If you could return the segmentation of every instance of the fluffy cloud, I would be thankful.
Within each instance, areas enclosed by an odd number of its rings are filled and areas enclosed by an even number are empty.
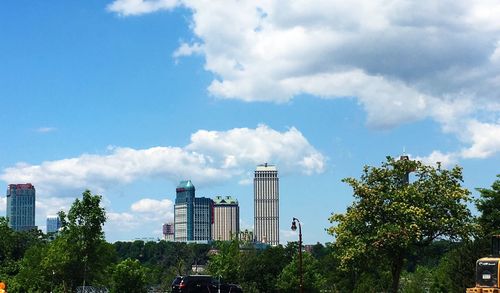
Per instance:
[[[225,169],[233,169],[265,162],[274,162],[278,164],[280,169],[287,171],[293,171],[295,168],[304,173],[321,173],[324,169],[325,159],[323,155],[314,149],[300,131],[293,127],[287,131],[282,133],[274,130],[264,125],[260,125],[256,129],[240,128],[235,129],[225,132],[200,130],[191,136],[191,142],[185,149],[204,154],[218,162],[222,162],[221,167]]]
[[[163,220],[163,222],[172,221],[173,219],[173,211],[174,203],[168,199],[160,200],[150,199],[146,198],[138,201],[131,205],[131,211],[138,213],[143,213],[145,217],[154,220]]]
[[[136,229],[135,235],[139,235],[143,234],[150,235],[156,235],[161,238],[161,228],[163,223],[173,222],[173,209],[174,205],[173,202],[167,199],[161,200],[143,198],[131,205],[129,211],[123,212],[107,212],[108,220],[104,228],[107,234],[112,233],[117,230],[120,231],[128,231]],[[150,229],[150,231],[145,231],[145,229]]]
[[[0,197],[0,211],[4,211],[6,210],[6,206],[7,202],[6,197],[2,197],[4,196]]]
[[[101,155],[84,154],[78,157],[53,161],[47,161],[37,165],[21,163],[3,170],[0,179],[9,182],[31,182],[36,186],[38,193],[55,196],[66,196],[78,194],[83,189],[88,188],[99,193],[113,185],[132,182],[140,178],[163,178],[176,182],[184,178],[190,178],[202,184],[226,180],[242,176],[259,163],[270,162],[277,164],[282,172],[301,172],[305,174],[319,173],[323,172],[326,158],[311,145],[295,127],[281,133],[261,124],[256,129],[238,128],[227,131],[214,131],[200,130],[191,135],[191,143],[184,147],[154,147],[147,149],[136,149],[121,147],[110,148],[107,154]],[[142,206],[151,202],[140,202],[133,208],[138,212]]]
[[[483,123],[473,120],[468,123],[466,130],[465,131],[465,139],[471,142],[471,146],[463,151],[461,155],[466,158],[484,158],[488,157],[497,152],[500,152],[500,123],[495,124],[489,123]]]
[[[425,157],[420,157],[418,156],[411,159],[414,159],[420,161],[428,165],[436,165],[440,163],[442,167],[446,168],[451,166],[457,163],[458,158],[456,153],[444,153],[435,150],[429,155]]]
[[[115,12],[119,14],[124,16],[137,15],[154,12],[160,10],[166,10],[174,8],[178,5],[178,0],[118,0],[107,6],[109,11]]]
[[[453,132],[466,144],[470,145],[470,146],[459,151],[447,153],[443,153],[435,150],[429,155],[425,157],[416,157],[414,158],[428,164],[435,164],[439,162],[446,167],[457,163],[459,159],[479,158],[480,159],[489,157],[496,153],[500,152],[500,123],[485,123],[473,119],[462,122],[460,127],[456,127],[450,130]]]
[[[465,126],[474,138],[461,140],[472,145],[460,155],[466,157],[485,157],[498,152],[496,140],[485,142],[478,136],[487,129],[495,130],[499,124],[485,123],[485,116],[499,114],[500,82],[499,23],[500,3],[494,0],[469,1],[465,0],[424,1],[384,0],[322,1],[318,0],[218,1],[200,1],[188,0],[178,1],[118,0],[109,5],[108,9],[124,15],[145,13],[182,6],[192,10],[193,44],[183,43],[173,55],[177,58],[201,53],[205,59],[205,69],[215,75],[208,92],[219,98],[252,101],[286,102],[301,94],[308,94],[324,98],[356,98],[367,113],[367,124],[377,127],[389,127],[421,119],[432,119],[441,124],[444,132],[461,135],[457,130]],[[476,120],[478,125],[464,125],[462,121]]]

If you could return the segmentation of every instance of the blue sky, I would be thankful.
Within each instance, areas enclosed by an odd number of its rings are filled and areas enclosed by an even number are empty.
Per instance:
[[[330,213],[343,211],[352,201],[352,192],[340,179],[360,176],[363,165],[379,165],[387,155],[398,156],[405,150],[411,157],[432,164],[439,161],[448,166],[463,165],[466,188],[489,187],[500,170],[500,24],[497,18],[500,6],[496,1],[374,1],[184,1],[168,0],[62,1],[16,1],[3,1],[0,16],[0,189],[6,190],[7,184],[30,182],[37,187],[37,224],[44,228],[46,215],[68,208],[73,200],[86,188],[103,195],[109,218],[105,228],[108,241],[160,236],[162,223],[172,221],[176,184],[183,179],[192,179],[199,196],[232,195],[240,201],[242,227],[251,229],[253,224],[253,193],[252,176],[255,165],[266,162],[276,164],[280,173],[281,241],[294,240],[298,237],[289,228],[293,216],[302,220],[305,243],[326,242],[333,240],[325,231]],[[5,215],[5,196],[0,199],[0,215]]]

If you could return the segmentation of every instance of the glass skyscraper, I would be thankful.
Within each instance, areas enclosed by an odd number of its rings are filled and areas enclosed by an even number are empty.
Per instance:
[[[195,196],[195,188],[190,180],[180,182],[176,189],[176,195],[174,211],[174,240],[179,242],[196,241],[211,241],[211,231],[213,220],[213,202],[211,199],[202,197],[197,199]]]
[[[254,179],[254,237],[257,242],[266,243],[272,245],[279,245],[279,183],[278,172],[276,166],[266,164],[257,166]]]
[[[46,225],[46,230],[47,234],[50,233],[54,233],[58,232],[62,225],[61,226],[61,221],[59,217],[60,216],[55,215],[53,216],[47,216]]]
[[[6,215],[9,222],[9,226],[16,231],[23,231],[36,229],[35,222],[35,188],[30,182],[25,184],[9,184],[7,191],[7,208]]]

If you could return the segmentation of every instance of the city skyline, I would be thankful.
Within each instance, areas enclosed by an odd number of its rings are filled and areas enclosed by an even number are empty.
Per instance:
[[[140,0],[117,0],[76,2],[56,0],[49,2],[6,1],[0,10],[0,69],[0,190],[6,191],[11,183],[32,183],[36,188],[36,225],[45,232],[46,217],[67,209],[86,188],[102,196],[108,219],[104,228],[108,242],[162,236],[162,224],[174,220],[175,189],[179,181],[189,178],[195,182],[199,196],[230,195],[239,200],[241,231],[254,228],[253,191],[254,166],[268,162],[280,167],[280,242],[296,241],[299,235],[289,229],[293,216],[301,220],[304,243],[329,242],[334,240],[326,231],[330,214],[345,211],[353,200],[352,191],[341,179],[361,176],[364,165],[379,166],[388,155],[398,157],[403,154],[430,164],[440,161],[445,169],[457,164],[464,168],[464,185],[477,197],[477,187],[489,187],[500,172],[500,26],[497,19],[500,4],[490,1],[416,2],[396,0],[387,5],[385,1],[297,1],[292,4],[276,0],[215,2]],[[0,198],[0,216],[5,216],[7,203],[4,192]]]

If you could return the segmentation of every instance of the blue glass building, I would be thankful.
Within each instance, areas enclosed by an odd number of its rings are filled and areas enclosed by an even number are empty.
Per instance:
[[[58,232],[62,225],[61,226],[61,221],[59,217],[60,216],[49,216],[47,217],[46,226],[46,233],[54,233]]]
[[[35,188],[30,182],[25,184],[9,184],[7,191],[7,208],[6,215],[8,219],[9,226],[16,231],[23,231],[36,229],[35,222]]]
[[[202,197],[197,199],[195,196],[195,188],[190,180],[180,182],[176,189],[176,195],[174,211],[174,241],[184,242],[193,241],[211,241],[211,229],[213,221],[213,202],[211,199]]]

